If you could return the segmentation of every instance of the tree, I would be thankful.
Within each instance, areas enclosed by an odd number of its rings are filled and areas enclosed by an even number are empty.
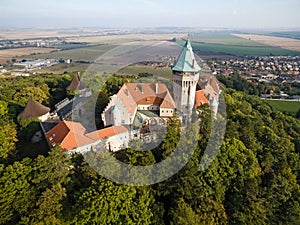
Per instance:
[[[89,188],[85,190],[79,198],[73,210],[75,213],[73,223],[78,224],[151,224],[151,219],[153,215],[151,211],[151,205],[153,202],[153,198],[150,193],[146,188],[138,188],[121,185],[117,185],[105,179],[100,179]]]
[[[296,114],[296,118],[299,119],[300,119],[300,108],[299,108]]]
[[[16,224],[19,219],[21,215],[28,213],[29,209],[34,206],[36,197],[36,193],[33,187],[30,183],[30,179],[32,168],[30,165],[31,161],[29,159],[25,159],[21,162],[16,162],[13,164],[6,167],[4,165],[0,165],[0,224]]]

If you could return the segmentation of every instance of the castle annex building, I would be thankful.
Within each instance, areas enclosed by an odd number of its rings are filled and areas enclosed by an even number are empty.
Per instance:
[[[117,94],[112,96],[109,103],[102,114],[102,119],[104,122],[105,126],[114,125],[132,125],[134,121],[137,111],[156,111],[158,116],[166,118],[174,115],[175,109],[175,103],[167,87],[163,84],[155,83],[157,84],[147,83],[125,83],[122,87]]]

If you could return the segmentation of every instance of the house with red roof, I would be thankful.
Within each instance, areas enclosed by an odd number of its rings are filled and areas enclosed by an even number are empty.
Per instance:
[[[92,132],[88,133],[81,123],[69,121],[62,121],[59,123],[46,133],[45,136],[50,147],[53,147],[59,144],[61,148],[69,153],[85,153],[91,150],[96,150],[98,146],[104,146],[108,150],[113,151],[117,151],[124,148],[128,147],[129,138],[129,134],[126,128],[122,126],[114,126]]]
[[[137,111],[155,111],[159,117],[167,118],[172,116],[175,112],[175,103],[166,85],[158,83],[125,83],[121,88],[117,94],[112,96],[109,103],[105,109],[101,116],[105,126],[114,125],[129,125],[133,124]]]

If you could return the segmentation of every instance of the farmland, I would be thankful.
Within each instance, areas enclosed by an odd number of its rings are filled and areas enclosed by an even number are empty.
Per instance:
[[[162,67],[157,67],[138,65],[132,65],[124,68],[119,71],[118,70],[118,74],[123,75],[137,75],[140,73],[146,73],[153,74],[154,78],[156,76],[160,77],[161,76],[166,78],[170,78],[172,77],[172,73],[170,68]]]
[[[274,110],[279,111],[286,113],[288,113],[292,115],[293,116],[295,116],[297,112],[300,108],[300,101],[293,101],[275,100],[265,100]]]
[[[32,47],[28,47],[26,48],[22,48],[8,49],[0,50],[0,63],[6,63],[9,59],[9,61],[13,58],[31,55],[32,54],[47,53],[55,51],[57,51],[57,49],[53,48],[44,48]]]
[[[29,58],[33,59],[40,58],[47,58],[58,59],[62,58],[66,59],[69,58],[73,60],[74,61],[92,61],[96,59],[101,55],[115,46],[111,45],[108,45],[104,44],[106,45],[96,45],[78,48],[75,49],[65,50],[49,53],[42,54],[31,56],[26,57]]]
[[[201,51],[208,52],[213,52],[217,54],[220,53],[237,56],[254,56],[277,55],[299,55],[299,52],[286,49],[276,46],[272,46],[265,43],[261,43],[257,41],[251,40],[236,36],[226,32],[210,32],[206,33],[202,33],[192,37],[191,39],[194,50],[199,50],[201,55]],[[177,42],[182,45],[184,41],[180,40]]]
[[[278,37],[264,35],[246,34],[235,34],[235,36],[250,40],[251,40],[264,44],[282,48],[285,49],[287,49],[293,51],[300,51],[300,40],[292,39],[294,38]]]

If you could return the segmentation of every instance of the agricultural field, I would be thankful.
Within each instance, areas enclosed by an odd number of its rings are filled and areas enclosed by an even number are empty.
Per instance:
[[[265,100],[274,110],[283,112],[288,113],[295,117],[297,112],[300,108],[300,101],[293,101],[275,100]]]
[[[43,59],[47,58],[58,59],[62,58],[65,59],[71,59],[74,61],[93,61],[103,54],[104,53],[108,51],[114,47],[114,45],[110,45],[105,44],[101,45],[96,45],[67,50],[64,50],[50,53],[34,55],[35,56],[29,56],[26,58],[33,59],[38,59],[36,58]]]
[[[233,34],[237,37],[240,37],[246,39],[251,40],[264,44],[272,46],[278,47],[289,50],[294,51],[300,51],[300,40],[292,39],[294,38],[279,37],[263,35],[247,34]]]
[[[199,51],[201,56],[201,51],[215,53],[217,55],[221,53],[236,56],[254,56],[277,55],[292,55],[292,56],[300,54],[300,52],[296,51],[287,50],[277,46],[272,46],[265,43],[261,43],[256,41],[247,39],[231,34],[227,32],[210,32],[206,33],[202,33],[192,37],[191,39],[194,50]],[[177,42],[181,45],[184,43],[181,39]],[[213,57],[213,54],[210,56]]]
[[[54,65],[50,67],[43,68],[35,71],[36,73],[41,74],[49,73],[54,74],[72,73],[82,72],[86,71],[90,64],[86,63],[75,63],[73,62],[69,64],[63,63],[59,63]]]
[[[129,42],[136,41],[143,41],[166,40],[170,40],[174,38],[179,38],[186,37],[186,35],[182,34],[175,34],[169,33],[171,34],[135,34],[117,35],[113,35],[107,36],[109,35],[101,36],[95,36],[83,37],[67,38],[66,40],[70,42],[80,42],[94,44],[116,44]]]
[[[0,50],[0,64],[3,64],[7,62],[7,61],[11,61],[12,58],[18,58],[22,59],[22,56],[27,57],[28,55],[44,53],[48,53],[59,50],[55,48],[44,48],[32,47],[28,47],[26,48],[22,48],[8,49]]]
[[[299,39],[300,41],[300,31],[289,31],[285,32],[274,32],[267,34],[271,36],[284,37],[288,38]]]
[[[140,65],[131,65],[122,69],[117,72],[118,75],[139,75],[140,73],[144,73],[153,74],[154,77],[159,77],[170,78],[172,77],[172,73],[171,68],[161,67],[156,67]]]

